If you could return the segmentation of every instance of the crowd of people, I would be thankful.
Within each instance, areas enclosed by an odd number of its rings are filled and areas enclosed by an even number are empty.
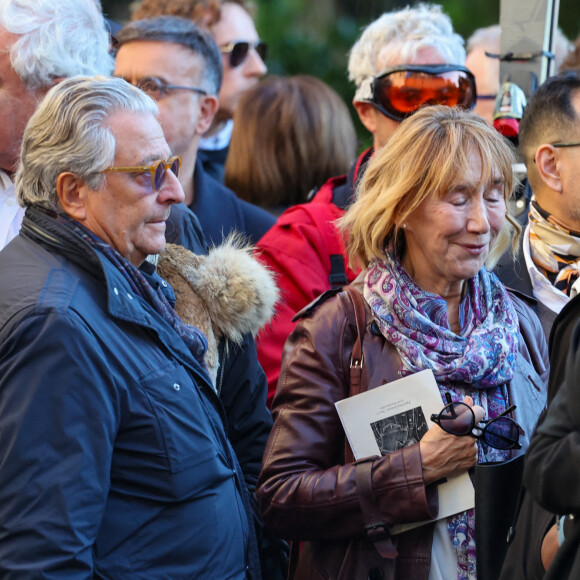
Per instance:
[[[0,391],[0,578],[306,580],[481,580],[489,560],[501,579],[577,578],[580,542],[577,451],[580,432],[578,400],[580,252],[580,81],[577,49],[558,31],[555,52],[559,72],[540,85],[528,101],[519,126],[519,150],[491,125],[499,84],[499,27],[479,30],[465,43],[440,5],[424,4],[384,13],[365,28],[348,55],[348,76],[354,85],[353,106],[373,145],[359,154],[348,107],[331,87],[311,76],[267,77],[267,48],[254,25],[254,6],[244,0],[142,0],[133,4],[131,21],[120,27],[106,19],[97,0],[0,0]],[[426,417],[416,394],[403,395],[414,416],[414,436],[405,438],[401,416],[387,446],[359,457],[335,404],[424,371],[431,375],[439,408]],[[522,481],[513,481],[517,495],[502,551],[487,554],[479,530],[478,468],[523,460]],[[460,509],[440,515],[444,485],[462,475],[469,491]],[[515,218],[510,203],[519,183],[513,167],[522,159],[529,206]]]

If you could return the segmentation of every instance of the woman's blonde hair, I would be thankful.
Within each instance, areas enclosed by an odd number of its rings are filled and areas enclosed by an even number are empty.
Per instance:
[[[383,258],[385,243],[395,243],[398,251],[402,251],[404,242],[400,227],[411,213],[426,199],[432,195],[441,196],[459,184],[468,171],[470,154],[474,151],[480,156],[482,170],[481,183],[487,183],[498,179],[502,182],[506,204],[506,220],[492,246],[485,264],[491,269],[512,241],[512,252],[516,252],[520,226],[508,213],[507,202],[516,184],[513,168],[516,158],[514,147],[481,117],[464,109],[441,106],[427,106],[403,121],[388,143],[373,156],[357,190],[356,200],[339,223],[344,236],[348,258],[353,267],[367,267],[373,258]]]

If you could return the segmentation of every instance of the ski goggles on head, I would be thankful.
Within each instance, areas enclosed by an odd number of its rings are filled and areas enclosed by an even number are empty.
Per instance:
[[[371,103],[381,112],[388,117],[396,121],[402,121],[423,106],[430,105],[460,106],[466,109],[472,109],[476,101],[476,89],[474,76],[467,68],[457,65],[401,65],[387,68],[369,80],[371,85],[366,87],[367,94],[366,98],[360,99]],[[361,86],[362,92],[366,89]]]

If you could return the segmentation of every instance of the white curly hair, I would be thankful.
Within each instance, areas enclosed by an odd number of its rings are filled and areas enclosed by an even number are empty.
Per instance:
[[[10,47],[10,56],[12,67],[27,88],[31,90],[50,87],[55,79],[83,75],[92,76],[101,74],[110,75],[114,67],[113,57],[109,53],[109,34],[97,0],[0,0],[0,26],[10,33],[20,36]]]
[[[422,3],[412,8],[408,6],[401,10],[385,13],[366,27],[361,36],[350,51],[348,69],[349,79],[355,83],[358,92],[364,82],[380,72],[378,62],[394,65],[401,64],[415,57],[422,49],[429,48],[434,49],[446,64],[464,65],[466,56],[463,37],[455,33],[449,16],[443,12],[441,6]]]

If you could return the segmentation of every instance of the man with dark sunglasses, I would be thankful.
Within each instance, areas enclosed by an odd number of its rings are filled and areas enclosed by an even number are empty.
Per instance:
[[[282,299],[272,324],[258,336],[259,358],[268,378],[270,402],[274,394],[279,376],[283,346],[294,325],[292,318],[304,307],[322,293],[346,284],[354,279],[357,274],[345,266],[344,245],[331,223],[343,215],[353,196],[355,188],[374,149],[381,148],[393,136],[401,121],[422,106],[434,104],[457,105],[467,108],[474,107],[476,94],[473,76],[464,66],[465,52],[462,38],[453,31],[451,21],[439,6],[422,4],[417,7],[384,14],[368,26],[350,52],[349,77],[357,85],[353,103],[362,122],[372,135],[373,147],[361,155],[348,175],[333,178],[323,185],[310,203],[290,208],[279,219],[277,223],[258,243],[257,256],[277,273],[282,292]]]
[[[242,94],[257,83],[266,73],[267,45],[259,39],[252,16],[250,5],[244,0],[217,0],[210,2],[203,0],[142,0],[135,8],[132,14],[132,20],[148,18],[164,15],[174,15],[190,19],[211,32],[222,54],[223,81],[219,94],[219,108],[209,128],[200,142],[198,155],[204,167],[209,174],[220,182],[224,181],[224,170],[233,126],[232,118]]]
[[[192,20],[171,16],[162,16],[129,22],[117,35],[118,48],[114,73],[143,90],[157,101],[160,109],[160,122],[172,151],[182,159],[180,178],[185,194],[185,204],[197,215],[208,242],[218,244],[234,230],[242,234],[254,244],[274,223],[274,218],[266,211],[240,199],[230,190],[206,173],[197,155],[201,137],[212,124],[219,107],[218,95],[222,79],[222,57],[219,49],[209,32],[200,28]]]

